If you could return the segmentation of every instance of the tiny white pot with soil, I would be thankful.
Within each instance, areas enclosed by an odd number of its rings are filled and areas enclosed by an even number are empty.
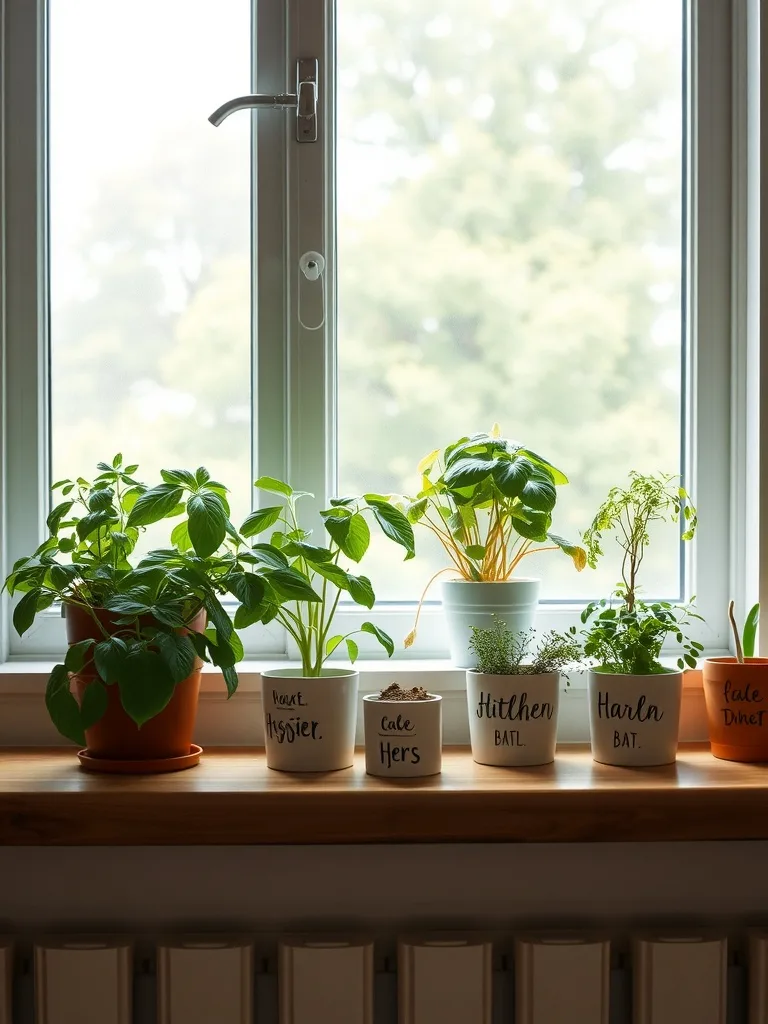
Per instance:
[[[366,695],[363,699],[365,738],[366,772],[371,775],[389,778],[409,778],[439,774],[441,769],[442,733],[442,696],[426,693],[426,699],[382,699],[377,695]]]
[[[499,766],[528,766],[548,763],[554,760],[557,734],[557,722],[561,681],[559,672],[526,675],[500,674],[487,674],[467,671],[467,696],[471,746],[473,758],[478,763]]]
[[[475,663],[475,659],[469,647],[472,627],[491,629],[495,622],[502,622],[512,632],[528,631],[533,625],[538,601],[540,581],[536,579],[516,578],[498,582],[477,582],[461,580],[446,580],[442,586],[442,604],[446,620],[451,660],[456,667],[470,669]]]
[[[588,696],[592,753],[594,761],[615,766],[649,766],[669,764],[676,760],[682,691],[682,672],[673,670],[647,675],[626,675],[590,670],[588,678]]]
[[[332,668],[323,670],[321,677],[303,677],[297,669],[266,670],[262,674],[262,703],[267,767],[288,772],[323,772],[343,769],[353,765],[357,715],[358,671]]]

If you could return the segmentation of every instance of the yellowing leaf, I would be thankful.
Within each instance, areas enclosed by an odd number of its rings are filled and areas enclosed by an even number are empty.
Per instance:
[[[416,630],[414,629],[405,637],[404,644],[404,648],[408,649],[412,646],[416,638]]]
[[[420,461],[417,467],[417,472],[424,474],[428,474],[440,453],[440,449],[435,449]]]
[[[499,423],[494,423],[491,430],[491,438],[499,438],[501,435],[501,429]]]

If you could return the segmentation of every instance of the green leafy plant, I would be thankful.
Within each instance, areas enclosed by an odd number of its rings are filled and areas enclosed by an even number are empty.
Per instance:
[[[220,599],[227,595],[261,595],[267,588],[241,553],[241,542],[230,521],[225,486],[211,479],[207,470],[162,470],[160,483],[151,488],[137,478],[138,465],[125,465],[119,453],[110,463],[99,462],[95,479],[58,480],[51,489],[63,498],[46,517],[50,535],[31,556],[17,560],[3,587],[12,595],[23,595],[13,611],[14,628],[23,636],[39,614],[56,602],[83,610],[90,618],[100,639],[87,639],[70,646],[63,663],[55,665],[46,687],[46,703],[53,722],[66,738],[83,745],[84,731],[101,718],[107,706],[106,686],[117,685],[123,707],[139,727],[163,710],[173,694],[175,686],[192,672],[196,655],[221,669],[230,696],[239,684],[234,666],[243,656],[243,646]],[[171,548],[150,550],[142,559],[133,557],[140,537],[149,525],[184,515],[170,533]],[[97,674],[80,707],[70,691],[70,674],[94,668]],[[194,630],[191,625],[202,610],[208,623],[204,630]]]
[[[540,636],[533,630],[514,632],[508,629],[502,621],[497,619],[491,628],[472,627],[469,645],[476,659],[476,672],[495,675],[533,675],[564,671],[565,667],[579,661],[584,654],[574,626],[564,632],[551,631]]]
[[[240,629],[256,622],[267,623],[276,619],[294,639],[299,649],[303,675],[311,677],[320,676],[325,662],[341,644],[345,644],[350,661],[354,663],[358,655],[358,645],[354,636],[362,632],[372,635],[391,656],[394,650],[393,640],[369,620],[348,634],[332,634],[333,621],[342,595],[346,594],[355,603],[369,609],[374,608],[375,596],[371,582],[366,576],[353,574],[347,566],[361,561],[369,546],[371,533],[368,519],[372,520],[385,535],[404,549],[406,560],[414,556],[414,531],[404,514],[391,504],[388,496],[373,494],[332,499],[330,508],[320,512],[328,539],[325,545],[310,544],[311,533],[300,526],[297,504],[308,493],[294,490],[288,484],[270,477],[262,477],[254,483],[260,490],[278,495],[282,503],[257,509],[244,522],[239,531],[240,537],[250,539],[273,529],[268,543],[253,543],[250,556],[261,566],[267,589],[259,601],[243,601],[235,614],[235,625]]]
[[[560,550],[570,557],[579,572],[587,565],[584,548],[551,531],[552,515],[557,499],[557,486],[568,483],[567,477],[544,458],[516,442],[502,438],[497,424],[491,432],[462,437],[442,450],[436,449],[423,458],[417,468],[422,477],[422,487],[415,498],[402,498],[401,503],[410,522],[428,530],[437,538],[447,555],[450,565],[433,576],[423,592],[416,619],[417,626],[421,606],[434,579],[446,572],[453,572],[463,580],[481,582],[505,581],[511,578],[525,556],[547,550]],[[416,628],[406,638],[406,648],[414,642]]]
[[[653,674],[665,671],[659,660],[664,641],[671,636],[681,647],[682,653],[677,662],[679,669],[694,668],[703,645],[688,638],[685,631],[694,619],[702,620],[693,608],[693,600],[680,606],[666,601],[643,602],[639,597],[639,573],[650,538],[651,524],[663,522],[686,524],[680,538],[688,542],[694,537],[697,524],[696,511],[685,489],[677,485],[678,476],[664,474],[645,475],[632,471],[628,488],[613,487],[584,535],[589,565],[594,567],[603,553],[603,535],[612,532],[622,553],[621,580],[610,599],[591,602],[581,614],[582,623],[591,623],[585,632],[585,655],[594,659],[602,670],[622,674]]]

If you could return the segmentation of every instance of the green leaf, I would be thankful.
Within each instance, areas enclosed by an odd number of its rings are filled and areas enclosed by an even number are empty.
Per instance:
[[[317,573],[324,578],[328,580],[341,590],[349,590],[349,581],[351,578],[347,572],[335,564],[331,563],[320,564],[315,567]]]
[[[743,653],[745,657],[753,657],[755,652],[757,633],[759,622],[760,606],[758,602],[750,610],[746,618],[743,633]]]
[[[74,501],[65,501],[54,507],[49,514],[46,521],[49,531],[53,536],[57,533],[60,523],[74,505]]]
[[[80,709],[75,698],[70,691],[70,685],[69,674],[63,664],[55,665],[47,682],[45,698],[46,707],[53,723],[62,736],[81,747],[85,746],[86,742],[81,718]]]
[[[485,557],[486,548],[482,545],[468,545],[465,549],[466,554],[473,560],[480,561]]]
[[[65,667],[69,672],[76,673],[80,672],[84,665],[88,654],[95,641],[89,638],[73,644],[69,646],[65,659]]]
[[[98,680],[93,680],[85,687],[80,708],[80,717],[83,730],[89,729],[101,719],[107,710],[108,702],[108,695],[105,686]]]
[[[116,682],[122,670],[122,664],[128,655],[128,648],[125,642],[119,636],[114,636],[97,643],[94,649],[94,661],[99,675],[104,683],[111,684]]]
[[[415,544],[413,529],[403,512],[384,500],[374,499],[371,495],[364,496],[377,522],[385,535],[406,549],[406,561],[414,556],[415,552],[414,548]]]
[[[325,651],[325,656],[328,657],[334,652],[339,645],[345,638],[341,635],[337,635],[326,640]]]
[[[140,615],[149,614],[151,610],[151,604],[120,594],[116,594],[104,601],[104,608],[119,615],[134,618]]]
[[[110,487],[104,487],[93,490],[88,498],[88,509],[93,512],[112,510],[112,506],[115,494],[114,489]]]
[[[555,467],[547,460],[538,455],[530,449],[521,447],[518,451],[519,456],[525,456],[544,469],[556,485],[562,485],[569,483],[568,477],[560,470]]]
[[[423,518],[429,505],[429,501],[427,497],[423,497],[415,501],[411,502],[406,506],[405,513],[409,522],[413,524],[417,522]]]
[[[443,477],[444,483],[452,488],[460,488],[475,485],[488,477],[498,464],[499,459],[480,455],[467,455],[456,460],[446,471]]]
[[[183,520],[175,526],[171,533],[171,543],[177,547],[180,552],[188,552],[192,547],[192,542],[189,533],[189,520]]]
[[[236,692],[238,685],[238,677],[234,666],[221,666],[222,675],[224,679],[227,690],[228,698],[232,696]]]
[[[512,456],[507,459],[501,458],[493,471],[493,477],[497,487],[505,496],[511,498],[520,497],[534,470],[534,465],[528,459],[518,456]]]
[[[117,453],[114,457],[112,463],[112,468],[117,469],[122,465],[123,459],[122,453]]]
[[[183,498],[183,491],[181,487],[171,484],[163,483],[146,491],[139,496],[129,515],[127,525],[136,527],[150,525],[170,515]]]
[[[364,515],[358,511],[349,520],[349,525],[343,540],[339,542],[339,546],[344,554],[355,562],[360,562],[364,556],[370,544],[370,529]]]
[[[521,537],[543,543],[548,539],[548,530],[551,523],[551,517],[546,513],[538,510],[523,508],[513,517],[512,521],[514,528]]]
[[[81,541],[85,540],[99,529],[111,521],[116,521],[118,516],[102,510],[90,513],[77,522],[76,530],[77,534]]]
[[[161,476],[164,482],[170,485],[184,487],[190,490],[197,490],[198,484],[195,476],[187,470],[173,469],[171,470],[161,470]]]
[[[38,588],[25,593],[13,611],[13,625],[20,637],[29,629],[33,622],[38,609],[38,600],[41,596],[41,592]]]
[[[272,544],[261,543],[253,545],[252,549],[253,555],[257,558],[259,562],[274,569],[282,569],[288,567],[288,560],[285,555]]]
[[[327,511],[321,513],[326,531],[342,550],[349,533],[352,516],[346,509],[334,509],[332,513]]]
[[[189,537],[196,553],[201,558],[206,558],[213,554],[223,542],[226,535],[227,516],[219,496],[213,492],[204,490],[190,496],[187,503]]]
[[[76,548],[76,540],[72,537],[64,537],[59,539],[58,545],[59,549],[62,553],[70,553]]]
[[[249,609],[256,609],[263,600],[265,593],[265,585],[263,579],[254,573],[236,573],[228,578],[228,589],[238,600],[244,606]]]
[[[325,547],[308,544],[304,541],[292,540],[287,543],[282,550],[285,555],[290,558],[301,557],[310,564],[316,566],[330,562],[333,557],[331,550]]]
[[[205,605],[208,615],[210,621],[216,629],[219,639],[219,643],[226,641],[232,633],[233,627],[232,621],[224,608],[216,596],[211,593],[206,596]]]
[[[193,644],[188,635],[181,635],[177,633],[167,633],[158,631],[153,637],[152,642],[159,650],[160,655],[166,665],[175,684],[181,682],[192,673],[195,667],[196,654]]]
[[[283,510],[282,506],[271,506],[255,510],[246,518],[241,527],[240,532],[243,537],[248,538],[255,536],[264,531],[276,523],[282,514]]]
[[[347,637],[346,642],[347,649],[350,662],[354,664],[357,659],[359,652],[358,644],[351,638]]]
[[[320,602],[321,598],[312,588],[306,577],[291,568],[271,570],[266,574],[270,584],[281,599],[291,601],[299,601]]]
[[[210,474],[205,467],[199,467],[195,473],[195,479],[198,486],[203,487],[210,479]]]
[[[546,513],[551,512],[557,501],[557,493],[555,485],[549,474],[544,470],[537,467],[523,489],[521,500],[524,506]]]
[[[290,485],[275,478],[267,476],[262,476],[256,480],[254,486],[260,489],[273,493],[277,493],[289,498],[294,493]]]
[[[394,654],[394,642],[388,634],[370,622],[365,621],[361,627],[361,631],[373,635],[387,652],[390,657]]]
[[[54,564],[49,570],[51,586],[60,591],[65,591],[79,574],[79,570],[77,566],[73,565],[68,565]]]
[[[176,686],[168,668],[159,653],[135,647],[121,663],[118,681],[122,706],[135,723],[140,727],[158,714],[168,705]]]
[[[371,609],[375,603],[375,596],[371,582],[367,577],[363,576],[358,577],[348,574],[348,589],[353,600],[357,603]]]

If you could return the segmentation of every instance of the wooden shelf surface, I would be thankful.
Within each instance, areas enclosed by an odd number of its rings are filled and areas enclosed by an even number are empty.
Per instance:
[[[267,769],[262,749],[209,749],[197,768],[159,776],[118,776],[90,774],[81,769],[72,750],[0,750],[0,845],[163,845],[430,842],[564,842],[768,839],[768,766],[738,764],[714,759],[706,745],[685,745],[675,765],[641,769],[615,768],[594,763],[586,746],[563,746],[552,765],[522,769],[494,768],[475,764],[467,748],[446,748],[441,776],[418,780],[386,781],[366,775],[361,751],[352,769],[316,775],[291,775]]]

